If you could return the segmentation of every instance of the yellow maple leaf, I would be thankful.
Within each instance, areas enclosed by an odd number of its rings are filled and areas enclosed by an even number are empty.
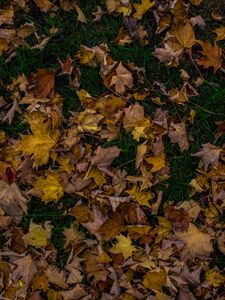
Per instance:
[[[141,20],[143,16],[149,9],[155,5],[155,2],[151,2],[150,0],[142,0],[141,4],[135,3],[133,5],[136,11],[133,16],[135,18],[139,20]]]
[[[214,287],[218,287],[224,284],[225,284],[225,276],[221,274],[218,270],[216,270],[210,269],[212,270],[207,270],[205,276],[206,280]]]
[[[104,175],[104,173],[102,171],[95,167],[90,167],[84,179],[86,179],[93,178],[97,185],[99,185],[99,187],[102,187],[106,182]]]
[[[132,188],[132,190],[127,191],[128,194],[132,196],[135,201],[136,201],[141,205],[151,207],[151,205],[149,203],[149,199],[150,201],[153,197],[151,193],[150,192],[146,192],[142,191],[138,188],[136,184],[134,184]]]
[[[150,289],[154,291],[160,291],[162,290],[162,286],[166,284],[167,280],[167,274],[165,270],[163,268],[159,270],[161,271],[149,271],[149,272],[145,274],[143,282],[144,287]]]
[[[79,113],[78,120],[78,129],[80,132],[84,132],[95,133],[100,130],[100,127],[98,127],[99,122],[104,118],[102,115],[96,113],[96,111],[91,109],[87,109],[84,111]]]
[[[124,257],[125,260],[132,256],[132,253],[137,250],[132,244],[132,242],[129,236],[127,237],[121,234],[116,236],[117,242],[110,250],[111,253],[116,254],[122,253]]]
[[[41,191],[41,199],[46,203],[51,202],[49,201],[54,201],[56,202],[63,196],[64,192],[63,186],[61,185],[58,174],[54,172],[48,172],[46,178],[38,178],[33,184],[34,188],[38,191]]]
[[[40,112],[34,112],[28,115],[28,120],[32,133],[32,134],[26,136],[22,136],[22,139],[14,146],[15,150],[20,151],[25,155],[31,155],[34,161],[33,165],[34,167],[43,165],[48,163],[50,151],[53,147],[57,145],[57,142],[59,138],[60,133],[56,130],[52,132],[51,129],[51,125],[49,121],[46,121],[46,115]]]
[[[157,226],[154,230],[154,231],[157,235],[156,240],[155,238],[155,243],[159,243],[162,239],[170,235],[172,228],[171,222],[165,218],[163,217],[158,217],[159,226]]]
[[[148,164],[152,165],[152,167],[151,172],[155,172],[160,170],[164,167],[165,167],[166,163],[165,165],[165,154],[161,154],[163,155],[151,157],[145,158],[145,160]]]
[[[46,247],[48,243],[48,241],[51,237],[51,233],[53,226],[48,223],[50,222],[45,222],[44,226],[31,222],[29,228],[29,232],[25,235],[23,237],[27,244],[39,248]]]

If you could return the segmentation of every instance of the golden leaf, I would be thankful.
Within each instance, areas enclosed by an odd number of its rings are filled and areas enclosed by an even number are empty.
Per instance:
[[[139,20],[141,20],[143,16],[149,9],[155,5],[155,2],[151,2],[150,0],[142,0],[141,4],[135,3],[133,5],[136,11],[133,16],[135,18]]]
[[[149,157],[145,158],[145,160],[148,164],[152,165],[151,172],[155,172],[160,170],[166,166],[165,158],[165,154],[163,154],[159,156]]]
[[[211,269],[207,270],[205,275],[206,281],[208,281],[212,286],[216,288],[216,287],[223,286],[225,283],[225,276],[220,273],[220,271]]]
[[[61,184],[59,179],[59,175],[57,173],[48,171],[47,173],[47,177],[45,178],[40,178],[36,180],[33,184],[34,187],[37,191],[41,191],[41,199],[46,203],[51,202],[49,201],[54,201],[56,202],[63,196],[64,192],[63,186]]]
[[[22,138],[14,147],[16,151],[21,151],[25,155],[31,155],[34,162],[34,167],[42,165],[48,163],[50,151],[53,147],[57,145],[58,138],[60,133],[57,131],[51,132],[51,125],[49,121],[46,122],[46,117],[44,113],[38,112],[34,112],[28,115],[28,120],[31,130],[33,134],[28,135],[26,136],[22,136]]]
[[[146,192],[142,191],[138,188],[136,184],[134,184],[132,188],[133,189],[126,192],[130,195],[131,195],[133,199],[139,203],[139,204],[144,206],[151,207],[151,205],[149,203],[149,199],[150,201],[153,197],[151,193],[150,192]]]
[[[137,250],[132,244],[132,242],[129,236],[127,237],[123,236],[125,235],[119,234],[121,235],[116,236],[117,242],[109,251],[114,254],[117,254],[122,253],[124,257],[125,260],[132,256],[132,253]]]
[[[26,242],[27,244],[38,248],[42,248],[46,247],[51,237],[51,233],[53,226],[50,225],[49,222],[45,222],[44,226],[31,222],[29,227],[29,231],[28,234],[24,235],[23,238]]]
[[[88,171],[87,172],[87,173],[84,178],[84,179],[88,180],[87,179],[93,178],[96,183],[99,187],[102,187],[106,182],[104,175],[104,173],[102,171],[95,167],[90,167]]]
[[[165,285],[167,281],[167,274],[165,270],[166,269],[161,268],[159,272],[155,271],[150,271],[144,275],[144,279],[143,282],[144,287],[150,289],[154,291],[161,291],[164,284]]]

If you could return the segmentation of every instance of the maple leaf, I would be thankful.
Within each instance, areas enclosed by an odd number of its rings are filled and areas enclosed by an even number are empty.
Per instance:
[[[208,41],[199,41],[199,44],[202,46],[203,50],[201,53],[205,56],[199,59],[196,59],[197,64],[201,65],[205,68],[213,67],[214,69],[214,73],[215,73],[221,68],[222,64],[222,50],[214,41],[214,45],[213,45]]]
[[[139,203],[139,204],[144,206],[151,207],[151,205],[149,203],[149,199],[150,201],[153,197],[151,193],[150,192],[146,192],[142,191],[138,188],[136,184],[134,184],[132,188],[133,189],[126,192],[130,195],[131,195],[133,199]]]
[[[185,259],[198,257],[199,259],[207,258],[213,250],[213,249],[211,242],[210,243],[211,237],[207,234],[202,233],[194,224],[190,223],[189,227],[187,232],[179,232],[176,234],[179,239],[185,242],[185,244],[182,250],[183,256]]]
[[[14,118],[16,112],[21,113],[22,113],[21,109],[20,109],[18,104],[16,100],[14,100],[12,106],[8,112],[7,112],[2,121],[3,122],[8,121],[9,124],[11,124]]]
[[[42,165],[48,163],[50,151],[53,147],[57,145],[57,143],[59,136],[59,132],[57,131],[51,132],[51,125],[49,121],[46,122],[46,117],[44,113],[38,112],[34,112],[28,115],[28,120],[31,130],[33,134],[25,136],[22,136],[22,139],[16,143],[14,147],[16,151],[21,151],[25,155],[31,155],[34,162],[34,167]]]
[[[55,11],[57,10],[57,8],[53,3],[48,0],[34,0],[34,1],[38,8],[40,8],[40,10],[44,12]]]
[[[125,235],[119,234],[121,235],[116,236],[117,243],[109,250],[111,253],[116,254],[122,253],[125,260],[132,256],[132,253],[138,250],[132,244],[132,242],[129,236],[127,237],[123,236]]]
[[[0,25],[5,24],[13,24],[14,10],[15,9],[11,6],[3,10],[2,8],[0,11]]]
[[[166,269],[161,268],[158,272],[156,271],[150,271],[145,274],[144,277],[143,283],[144,287],[148,288],[154,291],[161,291],[164,284],[165,285],[167,281],[167,274],[165,270]]]
[[[91,109],[87,109],[84,111],[79,113],[78,120],[78,130],[81,132],[97,133],[100,129],[100,127],[98,127],[99,122],[105,117],[101,115],[96,113],[96,111]]]
[[[133,5],[136,11],[133,16],[135,18],[139,20],[141,20],[143,16],[149,9],[155,5],[155,2],[151,2],[150,0],[142,0],[141,3],[142,4],[134,3]]]
[[[29,232],[25,235],[23,236],[24,242],[25,240],[27,244],[38,248],[45,248],[47,245],[51,237],[51,233],[53,226],[50,225],[49,222],[45,222],[44,226],[31,222],[29,228]]]
[[[225,39],[225,26],[220,26],[222,27],[219,27],[214,30],[217,36],[216,41],[220,41]]]
[[[27,200],[24,196],[19,188],[16,183],[9,184],[4,181],[0,180],[0,206],[2,207],[6,214],[13,217],[13,219],[17,224],[21,219],[23,214],[27,212]]]
[[[165,154],[163,154],[159,156],[154,156],[145,158],[145,160],[148,164],[152,165],[151,172],[155,172],[160,170],[166,166],[165,158]]]
[[[50,97],[50,98],[53,96],[54,92],[55,79],[55,75],[56,71],[55,70],[47,69],[41,69],[31,77],[30,82],[29,92],[35,97],[39,99]]]
[[[91,160],[91,164],[96,166],[99,168],[104,168],[110,166],[114,159],[118,157],[120,154],[121,150],[116,146],[109,147],[107,148],[102,148],[100,145],[96,150],[94,155]]]
[[[203,146],[201,150],[198,152],[194,154],[191,155],[194,157],[200,157],[204,165],[204,169],[207,170],[209,166],[210,165],[214,167],[217,167],[219,163],[218,161],[221,153],[222,149],[215,146],[209,143],[208,143],[201,145]]]
[[[99,229],[104,223],[107,219],[107,217],[102,214],[100,210],[96,207],[94,205],[93,210],[94,221],[90,221],[86,223],[82,223],[82,225],[86,228],[100,240],[101,238],[101,237],[98,231]]]
[[[125,92],[126,88],[126,87],[131,88],[133,85],[133,78],[132,73],[127,70],[122,64],[121,61],[116,69],[116,75],[113,75],[111,80],[110,85],[111,86],[115,85],[115,91],[120,94],[122,94]]]
[[[45,178],[38,178],[33,184],[35,190],[40,191],[41,191],[41,199],[46,203],[51,202],[49,201],[54,201],[56,202],[63,196],[64,192],[63,186],[61,184],[59,178],[59,174],[56,174],[58,173],[48,171],[47,173],[46,171],[47,177]]]
[[[165,216],[170,220],[173,226],[174,231],[176,232],[181,231],[181,232],[189,230],[188,229],[190,218],[188,212],[187,212],[182,208],[176,208],[172,205],[168,205],[166,208],[165,212]]]
[[[206,281],[207,281],[214,287],[216,287],[223,286],[225,282],[225,276],[220,273],[220,271],[213,269],[209,270],[207,270],[205,275]]]
[[[169,129],[169,133],[168,135],[172,143],[178,143],[179,146],[181,151],[187,150],[189,147],[189,143],[187,139],[186,128],[184,123],[182,122],[177,124],[171,123]]]
[[[173,25],[171,32],[170,30],[171,35],[175,37],[175,40],[172,36],[170,39],[172,42],[172,46],[175,51],[178,51],[182,49],[191,49],[192,47],[196,42],[195,36],[192,25],[188,22],[184,24],[178,23]]]

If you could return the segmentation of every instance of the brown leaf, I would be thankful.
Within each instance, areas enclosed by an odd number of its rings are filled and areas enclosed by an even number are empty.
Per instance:
[[[125,67],[124,68],[122,64],[121,61],[116,69],[116,75],[113,75],[110,84],[110,86],[115,86],[115,91],[120,94],[122,94],[126,91],[126,87],[131,88],[133,85],[133,78],[132,73],[128,71]]]
[[[180,232],[186,231],[188,230],[190,219],[188,212],[187,212],[182,208],[176,208],[172,205],[168,205],[166,208],[165,213],[165,215],[168,219],[172,223],[174,231],[177,232],[182,231]]]
[[[16,112],[20,113],[20,114],[22,113],[21,109],[20,109],[18,104],[16,100],[14,100],[12,106],[6,114],[3,119],[2,122],[6,122],[6,121],[10,124],[11,124],[14,118]]]
[[[213,67],[214,69],[214,73],[215,73],[221,68],[222,64],[222,49],[218,47],[218,46],[215,41],[213,46],[209,41],[201,41],[198,43],[202,46],[203,50],[201,53],[205,56],[199,59],[196,59],[197,64],[201,65],[205,68]]]
[[[222,150],[222,149],[215,146],[209,143],[205,143],[207,144],[203,144],[202,150],[194,154],[191,155],[194,157],[200,157],[204,165],[204,169],[207,170],[210,165],[213,167],[217,167],[219,162],[218,162],[220,154]]]
[[[94,155],[91,160],[91,164],[94,165],[95,165],[99,168],[103,168],[108,167],[112,164],[113,160],[119,156],[121,151],[117,146],[107,147],[109,148],[102,148],[100,145],[96,150]]]
[[[33,96],[39,99],[50,97],[48,98],[52,98],[54,91],[55,79],[55,75],[56,71],[55,70],[47,69],[41,69],[36,73],[34,74],[30,80],[30,84],[29,91]]]
[[[168,134],[170,139],[172,143],[177,143],[179,146],[181,151],[187,150],[189,147],[189,143],[187,139],[186,128],[184,123],[182,122],[180,123],[176,123],[178,124],[171,123],[169,129],[169,134]]]
[[[16,222],[16,223],[20,221],[24,213],[26,213],[27,209],[27,200],[23,195],[16,183],[12,183],[11,185],[3,181],[0,181],[0,206],[2,207],[6,214],[13,217],[14,222]]]

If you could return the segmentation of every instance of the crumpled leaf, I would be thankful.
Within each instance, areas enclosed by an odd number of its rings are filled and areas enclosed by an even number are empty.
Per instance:
[[[169,129],[169,133],[168,135],[172,143],[176,143],[178,144],[181,151],[182,153],[185,149],[186,151],[189,147],[189,143],[187,139],[187,136],[185,124],[182,121],[181,123],[174,124],[176,123],[171,123]]]
[[[77,14],[78,12],[77,20],[83,23],[86,23],[87,21],[85,16],[83,12],[80,7],[76,4],[74,4],[74,8],[75,7]]]
[[[211,242],[211,237],[207,234],[201,232],[194,224],[190,223],[189,227],[187,232],[179,232],[176,234],[179,239],[185,242],[185,244],[182,250],[183,253],[183,257],[185,257],[185,259],[198,257],[199,258],[207,258],[213,250],[213,248]]]
[[[2,207],[6,214],[13,217],[13,219],[16,223],[20,221],[22,217],[23,214],[27,212],[27,198],[24,196],[19,188],[16,183],[9,184],[4,181],[0,180],[0,206]]]
[[[130,72],[123,66],[121,61],[116,69],[116,75],[113,75],[110,84],[110,86],[114,86],[116,92],[120,94],[122,94],[126,91],[126,87],[131,88],[133,85],[133,77],[131,72]]]
[[[102,148],[100,145],[96,150],[94,155],[91,160],[91,164],[97,166],[98,168],[102,168],[109,167],[115,158],[117,158],[120,154],[121,150],[116,146],[109,147],[107,148]]]
[[[202,149],[198,152],[194,154],[191,155],[194,157],[200,157],[204,165],[204,169],[207,170],[210,165],[213,167],[217,167],[219,162],[219,157],[222,150],[222,149],[215,146],[209,143],[207,143],[202,145]]]
[[[132,242],[129,236],[127,237],[123,236],[125,235],[119,234],[121,235],[116,236],[117,243],[109,250],[111,253],[116,254],[122,253],[125,260],[132,256],[132,253],[138,250],[132,244]]]
[[[61,184],[59,178],[59,174],[56,174],[58,173],[48,171],[47,173],[46,171],[47,177],[45,178],[39,178],[33,183],[34,189],[41,192],[41,199],[46,203],[52,201],[56,202],[63,196],[64,192],[63,186]]]
[[[136,11],[133,16],[135,18],[139,20],[141,20],[143,16],[149,9],[155,5],[155,2],[150,0],[142,0],[141,3],[142,4],[134,3],[133,5]]]
[[[51,239],[52,231],[53,226],[48,223],[50,222],[45,222],[44,226],[31,222],[29,228],[29,232],[25,235],[23,237],[27,244],[38,248],[45,248],[47,245],[49,240]]]

